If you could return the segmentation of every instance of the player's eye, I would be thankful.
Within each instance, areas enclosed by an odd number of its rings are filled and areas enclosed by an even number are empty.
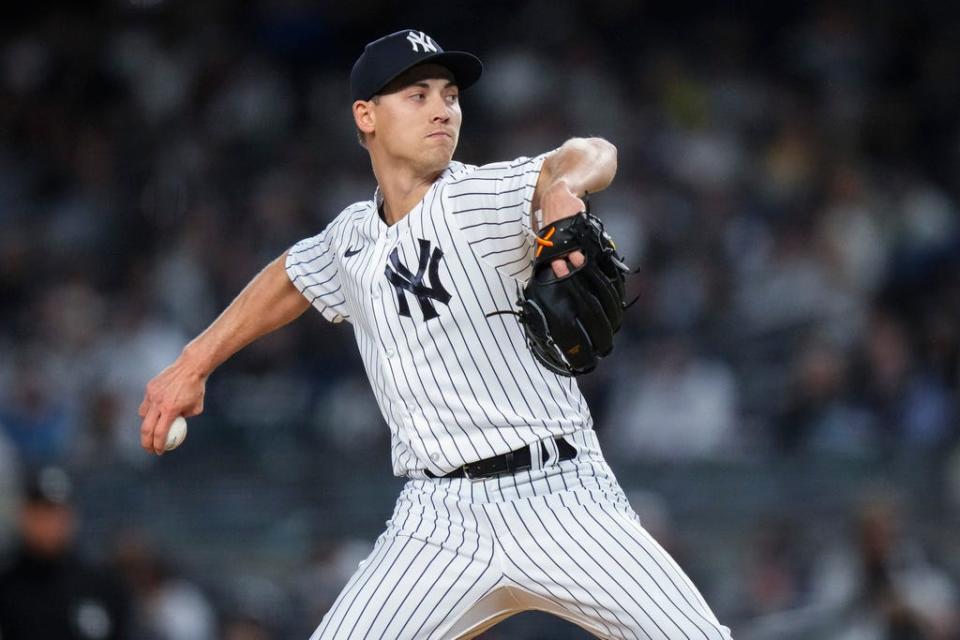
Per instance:
[[[420,101],[421,101],[426,98],[425,97],[425,93],[421,92],[413,93],[411,97],[415,100]]]
[[[450,94],[446,96],[446,100],[450,103],[453,104],[457,102],[458,102],[459,96],[456,94]]]

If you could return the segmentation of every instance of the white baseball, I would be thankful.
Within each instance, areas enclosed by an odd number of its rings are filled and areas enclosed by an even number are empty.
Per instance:
[[[178,416],[172,422],[166,438],[165,450],[170,451],[179,446],[185,440],[187,433],[187,425],[186,421],[182,416]]]

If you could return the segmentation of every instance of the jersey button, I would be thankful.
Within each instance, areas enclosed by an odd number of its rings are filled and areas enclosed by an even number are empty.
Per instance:
[[[396,352],[393,348],[388,348],[386,351],[386,355],[389,359],[394,357]]]

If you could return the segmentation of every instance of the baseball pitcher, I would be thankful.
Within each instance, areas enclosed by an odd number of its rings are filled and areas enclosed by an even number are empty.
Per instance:
[[[616,173],[616,148],[602,139],[572,139],[549,153],[478,166],[453,161],[462,123],[460,93],[478,81],[483,65],[470,53],[446,51],[423,31],[406,29],[369,43],[355,63],[350,77],[353,116],[360,142],[368,150],[377,187],[371,199],[347,206],[320,234],[301,240],[263,269],[203,333],[188,344],[175,362],[149,382],[140,410],[142,447],[161,455],[171,421],[202,412],[206,379],[221,363],[252,341],[294,320],[312,306],[330,321],[350,323],[375,397],[391,432],[393,473],[409,478],[385,530],[325,616],[310,640],[349,638],[402,639],[471,638],[518,611],[537,609],[562,617],[603,638],[717,640],[730,638],[686,575],[642,527],[603,456],[575,376],[590,371],[610,350],[623,313],[623,264],[601,222],[587,211],[584,195],[606,189]]]

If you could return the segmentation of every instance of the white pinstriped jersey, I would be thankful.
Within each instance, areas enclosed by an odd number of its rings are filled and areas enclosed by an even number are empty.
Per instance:
[[[531,266],[530,207],[544,155],[477,167],[452,161],[415,208],[391,227],[378,215],[379,196],[349,206],[318,235],[301,241],[290,249],[285,266],[292,282],[330,322],[350,321],[375,396],[391,431],[394,474],[422,478],[424,468],[440,476],[466,463],[511,451],[539,440],[593,428],[589,409],[574,379],[558,376],[544,369],[527,350],[521,325],[510,315],[487,316],[492,311],[514,309],[519,281],[528,277]]]

